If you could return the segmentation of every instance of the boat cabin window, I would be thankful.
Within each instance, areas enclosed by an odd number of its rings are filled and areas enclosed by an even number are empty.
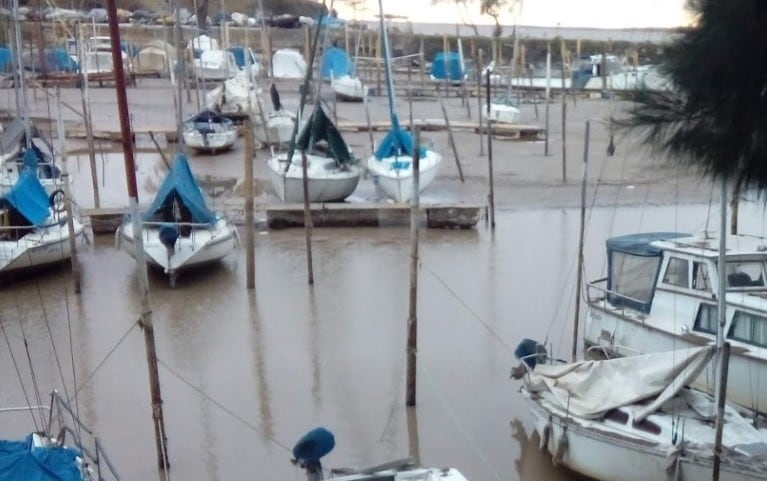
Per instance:
[[[760,261],[739,261],[735,262],[726,262],[727,287],[765,287],[764,263]]]
[[[625,425],[629,419],[629,414],[619,409],[611,409],[605,413],[604,418],[611,421],[621,424]]]
[[[712,289],[707,264],[699,261],[693,261],[693,271],[692,275],[693,283],[693,289],[708,292],[712,292]]]
[[[654,286],[657,277],[660,261],[659,257],[654,257],[633,255],[616,251],[611,254],[610,278],[611,286],[610,302],[631,305],[637,304],[638,308],[649,308],[649,303],[652,298]]]
[[[767,318],[753,314],[741,311],[736,311],[727,337],[736,340],[763,347],[767,347]]]
[[[694,325],[694,330],[700,331],[713,334],[717,334],[718,328],[717,318],[718,312],[716,305],[707,304],[701,304],[697,313]]]
[[[666,284],[678,287],[689,288],[689,269],[688,271],[689,262],[685,259],[673,257],[669,259],[669,261],[663,279],[663,283]]]
[[[640,421],[633,421],[631,426],[635,429],[652,434],[657,435],[661,435],[661,427],[655,423],[646,419]]]

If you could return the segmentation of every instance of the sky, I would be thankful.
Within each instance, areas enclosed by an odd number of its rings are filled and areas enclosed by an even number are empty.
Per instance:
[[[502,16],[500,20],[503,25],[513,25],[515,22],[520,25],[607,28],[644,28],[648,27],[665,28],[688,25],[690,21],[684,7],[685,0],[523,0],[520,14],[514,15],[507,11]],[[454,0],[442,0],[435,4],[432,0],[383,0],[384,14],[392,14],[404,16],[411,22],[428,23],[458,23],[493,24],[492,17],[479,15],[479,0],[469,0],[467,8],[456,6]],[[374,20],[378,12],[378,0],[361,0],[364,6],[357,11],[357,19]],[[334,0],[334,7],[342,18],[354,19],[354,11],[350,4],[355,0]]]

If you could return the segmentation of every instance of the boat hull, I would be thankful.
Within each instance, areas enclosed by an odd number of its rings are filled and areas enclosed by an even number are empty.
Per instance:
[[[332,202],[345,200],[357,187],[361,173],[360,167],[354,166],[347,166],[343,168],[335,168],[333,159],[316,155],[308,154],[307,158],[308,164],[307,170],[309,202]],[[275,194],[285,203],[298,203],[304,201],[302,160],[301,153],[297,152],[293,155],[293,160],[286,172],[287,160],[287,153],[275,155],[269,159],[270,175]],[[334,166],[328,168],[329,164]]]
[[[692,456],[680,455],[675,465],[669,456],[668,446],[655,444],[648,441],[586,427],[545,408],[539,400],[533,398],[524,390],[523,397],[529,409],[536,430],[545,448],[552,456],[555,462],[587,477],[602,481],[666,481],[670,479],[694,480],[711,478],[712,466],[710,460]],[[767,479],[765,474],[747,469],[734,469],[730,466],[721,465],[720,480],[735,481],[754,481]]]
[[[412,157],[408,156],[390,157],[378,160],[375,156],[371,156],[368,160],[367,166],[376,183],[386,194],[391,199],[399,203],[407,203],[413,198],[413,180]],[[428,187],[436,177],[442,159],[441,155],[431,150],[427,150],[427,155],[419,160],[419,193]],[[395,168],[395,165],[407,163],[408,168]]]
[[[148,263],[160,268],[171,277],[186,269],[211,263],[221,260],[237,246],[237,236],[236,229],[224,219],[218,219],[211,228],[193,228],[189,236],[179,236],[170,255],[167,248],[160,240],[160,226],[145,226],[142,230],[145,259]],[[118,229],[116,233],[116,241],[119,247],[130,255],[135,258],[133,227],[131,221],[126,221]]]
[[[6,240],[0,241],[0,273],[14,272],[58,263],[70,258],[72,254],[70,243],[70,237],[66,220],[63,216],[60,220],[51,225],[39,228],[27,234],[17,241]],[[84,228],[78,221],[73,220],[75,242],[81,241],[84,237]]]
[[[355,77],[346,76],[331,80],[331,87],[337,99],[341,101],[350,102],[362,102],[367,95],[369,90],[368,86],[364,86],[359,78]]]
[[[520,110],[514,106],[491,103],[490,106],[490,111],[487,118],[494,122],[514,124],[519,123],[520,117]]]
[[[254,134],[256,139],[263,144],[268,145],[275,145],[288,144],[292,138],[295,121],[294,117],[288,113],[273,113],[266,117],[266,128],[258,115],[254,116]]]
[[[237,138],[237,132],[236,128],[231,128],[233,129],[220,132],[210,133],[204,135],[200,132],[196,130],[185,131],[183,134],[184,141],[187,146],[199,152],[203,152],[215,154],[226,151],[232,148]]]

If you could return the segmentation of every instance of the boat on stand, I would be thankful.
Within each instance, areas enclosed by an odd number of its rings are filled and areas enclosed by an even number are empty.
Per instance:
[[[719,279],[718,268],[719,235],[669,232],[646,232],[613,237],[607,240],[607,275],[587,283],[586,298],[588,306],[583,334],[586,346],[593,347],[610,356],[624,356],[680,348],[690,348],[714,344],[717,336],[717,292],[723,281],[725,289],[726,311],[723,337],[733,346],[729,368],[727,397],[730,401],[763,414],[767,412],[767,239],[748,235],[726,235],[725,279]],[[701,388],[711,391],[716,383],[713,369],[707,369],[695,384]]]
[[[0,197],[0,273],[18,272],[61,262],[71,257],[70,236],[64,204],[57,202],[63,197],[51,196],[47,193],[34,172],[24,170],[18,178],[15,185]],[[84,236],[84,229],[81,223],[73,218],[74,234],[76,240],[82,240]]]
[[[391,129],[379,144],[373,155],[367,160],[367,168],[374,181],[388,197],[398,203],[408,203],[413,197],[413,157],[415,150],[411,134],[400,127],[399,121],[394,105],[394,93],[391,66],[391,56],[387,32],[384,23],[383,9],[379,0],[380,20],[383,41],[386,78],[391,124]],[[428,187],[435,178],[443,157],[433,149],[419,146],[419,192]]]
[[[215,213],[208,208],[202,192],[193,175],[185,155],[179,152],[175,157],[172,165],[149,208],[141,214],[144,254],[148,263],[162,269],[168,276],[170,285],[175,286],[179,273],[185,270],[221,260],[238,245],[237,229],[222,215]],[[117,246],[132,256],[135,255],[134,235],[132,220],[127,216],[115,233]]]
[[[273,107],[272,111],[262,117],[260,114],[253,114],[254,133],[256,139],[264,145],[273,146],[287,145],[292,140],[297,115],[296,112],[287,109],[281,104],[279,93],[275,85],[273,83],[270,88],[270,95]]]

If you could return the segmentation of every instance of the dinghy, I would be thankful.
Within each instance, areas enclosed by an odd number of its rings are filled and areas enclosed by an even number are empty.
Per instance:
[[[237,138],[237,129],[232,120],[216,113],[210,109],[206,109],[184,122],[183,127],[183,134],[184,143],[197,151],[215,154],[228,150],[233,146]]]

